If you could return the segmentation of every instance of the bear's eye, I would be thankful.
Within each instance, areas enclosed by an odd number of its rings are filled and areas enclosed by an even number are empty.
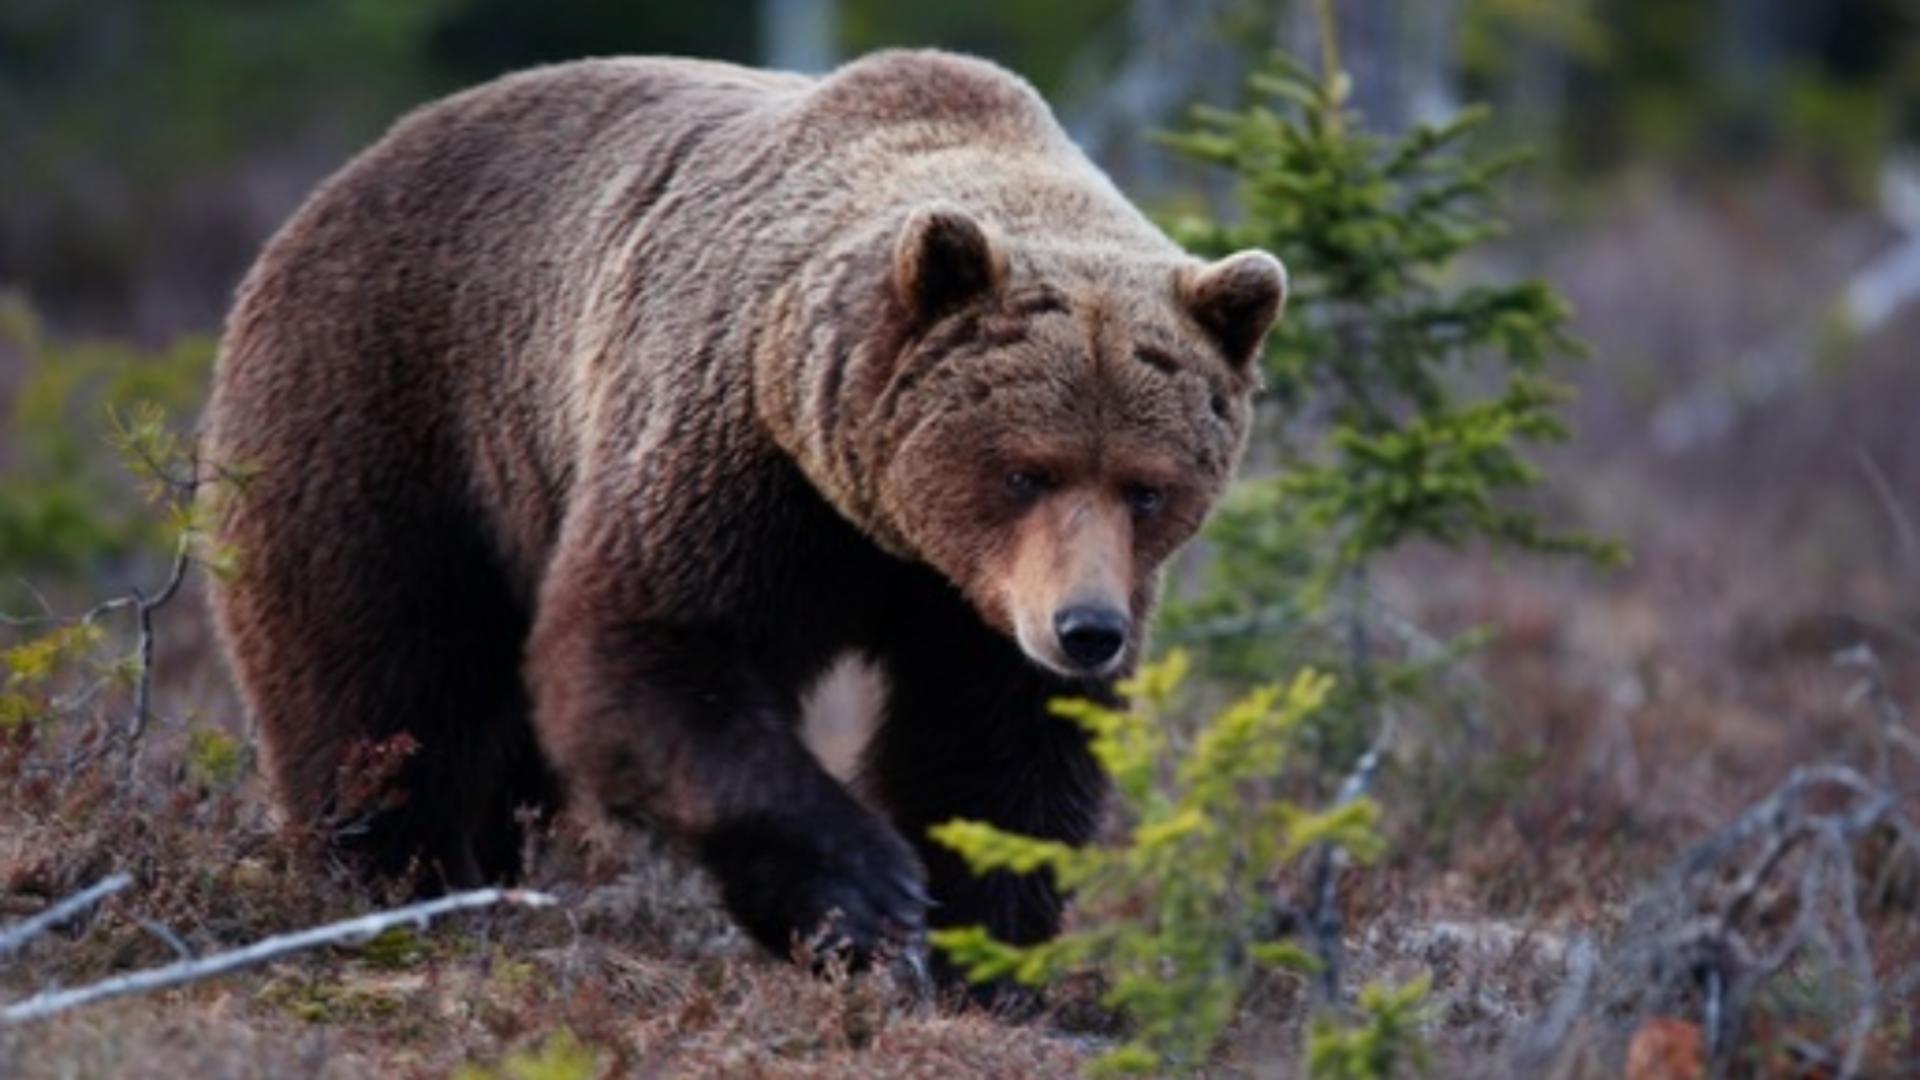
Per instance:
[[[1125,499],[1135,515],[1144,517],[1156,513],[1165,503],[1165,493],[1162,489],[1146,484],[1134,483],[1126,486],[1123,493]]]
[[[1044,474],[1030,470],[1015,470],[1008,473],[1005,479],[1006,490],[1013,499],[1021,503],[1028,503],[1034,501],[1052,487],[1051,479]]]

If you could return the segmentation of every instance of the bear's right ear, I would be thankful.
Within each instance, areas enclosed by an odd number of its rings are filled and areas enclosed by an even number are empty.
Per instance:
[[[893,285],[901,302],[922,321],[928,321],[967,301],[996,289],[1005,274],[1004,258],[980,223],[964,211],[949,204],[936,204],[914,210],[904,222],[895,245],[893,261]]]
[[[1212,337],[1236,368],[1250,366],[1264,339],[1281,314],[1287,295],[1287,274],[1279,259],[1263,251],[1246,249],[1213,263],[1195,267],[1183,276],[1181,292],[1185,304],[1196,321]]]

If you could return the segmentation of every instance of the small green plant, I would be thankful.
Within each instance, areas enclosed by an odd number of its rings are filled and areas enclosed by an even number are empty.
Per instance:
[[[150,719],[156,615],[179,595],[189,571],[197,565],[220,575],[233,565],[236,554],[211,540],[206,521],[219,498],[234,496],[245,484],[245,472],[202,463],[191,439],[179,433],[162,403],[143,399],[116,406],[109,391],[103,447],[110,448],[133,479],[146,503],[132,528],[117,534],[132,545],[163,541],[170,556],[163,570],[147,570],[150,559],[135,560],[134,571],[159,578],[157,583],[135,585],[76,614],[61,615],[43,593],[21,586],[38,608],[15,611],[0,604],[0,734],[13,734],[15,749],[48,751],[64,743],[62,773],[96,760],[108,749],[128,750],[131,761]],[[42,481],[57,488],[71,481],[83,490],[106,482],[93,476],[94,463],[77,441],[36,410],[25,408],[21,437],[51,450],[53,473],[40,477],[29,467],[18,490],[31,492]],[[192,779],[207,792],[222,791],[236,785],[245,769],[245,757],[234,739],[205,727],[191,733],[186,763]],[[37,525],[18,533],[8,482],[0,482],[0,571],[17,552],[33,563],[32,552],[8,547],[10,541],[28,542]],[[74,372],[59,369],[29,378],[23,405],[43,393],[58,406],[51,415],[65,415]],[[0,336],[38,330],[0,305]],[[104,352],[77,366],[104,375],[118,362]],[[49,363],[68,354],[51,348],[28,354],[33,363]],[[120,388],[148,385],[143,377],[114,378]],[[108,632],[118,622],[126,634]]]
[[[601,1072],[601,1055],[593,1048],[583,1043],[568,1029],[562,1027],[543,1038],[538,1045],[509,1055],[495,1069],[472,1064],[460,1066],[452,1073],[453,1080],[592,1080]]]
[[[411,927],[400,926],[390,928],[368,940],[360,948],[360,957],[373,967],[391,970],[404,970],[418,965],[431,955],[431,945]]]
[[[1307,1042],[1308,1073],[1317,1080],[1390,1080],[1395,1077],[1425,1074],[1429,1064],[1426,1047],[1419,1030],[1431,980],[1424,974],[1399,987],[1389,989],[1370,984],[1359,993],[1359,1016],[1347,1024],[1323,1017],[1312,1026]]]
[[[242,743],[229,734],[216,728],[197,728],[190,734],[186,754],[188,773],[195,784],[203,789],[216,792],[229,790],[243,778],[246,766],[246,756]]]
[[[60,710],[61,700],[59,675],[85,665],[104,636],[100,627],[90,622],[81,622],[57,627],[0,652],[0,667],[6,676],[0,683],[0,734],[10,734],[24,727],[32,727],[53,719]]]
[[[1045,985],[1080,971],[1100,971],[1110,980],[1105,1004],[1128,1011],[1136,1025],[1130,1041],[1098,1062],[1103,1071],[1140,1072],[1199,1066],[1229,1023],[1245,990],[1261,967],[1309,971],[1315,960],[1293,943],[1269,939],[1268,930],[1280,921],[1271,873],[1313,845],[1333,842],[1364,858],[1379,852],[1373,803],[1361,799],[1320,814],[1262,794],[1261,785],[1279,772],[1295,729],[1327,699],[1331,680],[1308,670],[1288,683],[1257,689],[1199,727],[1184,749],[1170,745],[1169,714],[1189,661],[1177,651],[1122,685],[1134,708],[1123,711],[1080,700],[1057,702],[1054,711],[1087,729],[1093,753],[1112,777],[1130,830],[1123,844],[1083,848],[1012,834],[981,823],[956,820],[933,829],[933,837],[959,852],[974,872],[1047,873],[1075,895],[1088,926],[1030,946],[1007,945],[978,927],[943,930],[932,937],[971,978]]]

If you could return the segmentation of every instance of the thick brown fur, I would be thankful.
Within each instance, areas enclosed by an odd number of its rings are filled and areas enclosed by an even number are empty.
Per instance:
[[[420,744],[399,778],[404,801],[341,833],[389,873],[422,866],[436,885],[468,884],[515,873],[516,807],[552,807],[563,795],[606,815],[661,826],[698,853],[746,929],[778,951],[830,914],[856,947],[919,927],[930,891],[938,924],[981,922],[1018,941],[1052,933],[1059,901],[1043,879],[971,878],[924,833],[957,815],[1078,842],[1093,829],[1102,786],[1080,733],[1044,709],[1061,692],[1104,692],[1137,654],[1163,560],[1193,533],[1225,484],[1244,439],[1257,348],[1284,295],[1279,264],[1255,253],[1208,266],[1183,254],[1134,210],[1066,139],[1032,88],[999,67],[925,51],[873,55],[820,80],[683,60],[592,60],[512,76],[419,110],[321,187],[271,243],[244,284],[227,330],[205,435],[210,459],[254,474],[222,514],[241,569],[215,596],[224,638],[291,818],[339,826],[343,764],[401,731]],[[820,768],[795,733],[801,694],[826,665],[854,650],[884,669],[892,693],[861,777],[871,810]],[[1121,628],[1125,648],[1093,665],[1063,655],[1061,613],[1077,604]]]

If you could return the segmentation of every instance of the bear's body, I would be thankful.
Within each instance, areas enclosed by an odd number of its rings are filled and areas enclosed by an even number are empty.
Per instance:
[[[244,284],[226,333],[204,439],[207,458],[253,475],[221,513],[241,569],[215,594],[220,626],[287,812],[299,822],[339,827],[342,789],[370,746],[405,731],[419,746],[395,779],[405,798],[341,834],[389,873],[422,868],[433,885],[466,885],[515,872],[518,807],[553,807],[563,793],[617,819],[653,822],[694,849],[747,929],[776,950],[829,916],[856,947],[917,928],[930,890],[941,924],[983,922],[1015,941],[1051,933],[1059,902],[1041,879],[975,878],[925,840],[926,827],[959,816],[1077,842],[1093,829],[1102,786],[1079,732],[1044,711],[1050,696],[1102,690],[1134,657],[1161,560],[1193,530],[1225,482],[1244,435],[1253,352],[1280,302],[1279,266],[1256,254],[1205,267],[1176,250],[1070,145],[1030,87],[991,65],[934,52],[869,57],[820,80],[679,60],[591,60],[512,76],[418,111],[324,185],[272,242]],[[854,650],[885,674],[887,712],[863,759],[864,806],[817,765],[796,734],[800,695],[831,662]]]

